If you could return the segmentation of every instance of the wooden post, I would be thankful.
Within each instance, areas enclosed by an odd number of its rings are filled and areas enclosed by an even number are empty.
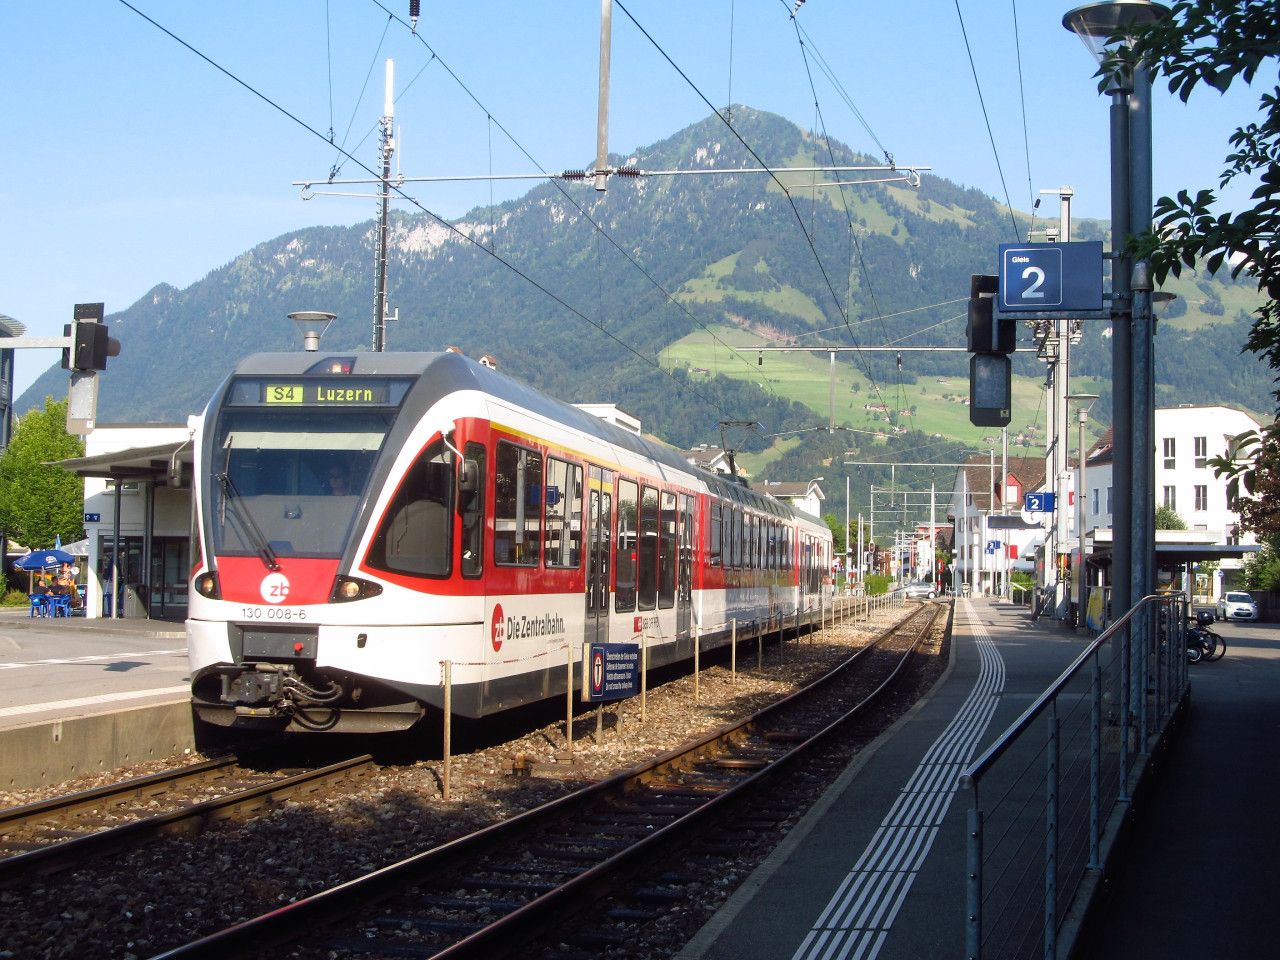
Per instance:
[[[695,677],[694,682],[695,689],[694,694],[695,704],[700,702],[700,628],[695,624],[692,637],[694,646],[693,653]]]
[[[601,745],[603,741],[603,702],[598,702],[596,712],[596,721],[595,742],[597,746]]]
[[[573,745],[573,732],[572,728],[573,718],[573,646],[571,642],[566,646],[567,654],[567,670],[566,675],[567,679],[566,702],[566,746],[568,754],[572,757]]]
[[[444,702],[443,711],[443,757],[442,794],[443,800],[447,801],[451,800],[451,716],[452,712],[451,697],[451,661],[443,661]]]
[[[731,633],[731,682],[736,684],[736,623],[735,621],[734,629]]]
[[[647,721],[647,632],[642,632],[641,637],[641,720],[642,724]]]

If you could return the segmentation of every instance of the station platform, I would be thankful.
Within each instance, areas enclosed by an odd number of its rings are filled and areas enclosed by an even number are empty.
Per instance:
[[[93,772],[183,752],[193,746],[184,624],[146,619],[87,619],[83,617],[33,617],[23,608],[0,608],[0,788],[19,789],[38,786]]]
[[[679,960],[896,960],[965,957],[965,796],[957,791],[959,772],[1014,721],[1085,647],[1086,639],[1054,622],[1031,623],[1027,609],[988,599],[957,599],[950,668],[931,694],[854,761],[832,788],[678,955]],[[1122,955],[1272,957],[1274,943],[1263,952],[1273,853],[1280,849],[1280,820],[1269,807],[1280,778],[1280,630],[1270,625],[1221,624],[1231,646],[1225,660],[1192,668],[1192,709],[1170,751],[1135,802],[1128,830],[1087,922],[1073,939],[1059,942],[1059,956],[1106,957]]]

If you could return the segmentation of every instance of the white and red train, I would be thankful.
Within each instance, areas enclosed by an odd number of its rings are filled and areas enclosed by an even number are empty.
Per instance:
[[[565,693],[569,661],[580,662],[586,641],[645,642],[650,668],[691,657],[696,632],[705,648],[727,642],[734,619],[741,637],[776,626],[778,617],[815,618],[831,563],[832,539],[827,525],[723,477],[693,467],[678,454],[455,353],[314,353],[259,354],[245,359],[213,397],[196,440],[192,589],[187,627],[194,710],[209,725],[362,732],[406,728],[443,701],[445,664],[449,665],[454,713],[475,718]]]

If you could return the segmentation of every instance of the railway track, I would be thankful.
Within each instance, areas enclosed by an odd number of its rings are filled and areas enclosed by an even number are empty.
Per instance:
[[[850,726],[901,678],[918,644],[931,635],[944,606],[929,604],[804,689],[747,718],[648,763],[491,826],[158,955],[155,960],[250,955],[280,946],[272,955],[347,957],[499,957],[546,934],[553,945],[565,941],[568,918],[581,914],[592,919],[574,924],[572,938],[585,955],[626,935],[617,929],[655,916],[683,895],[670,875],[652,872],[676,848],[702,833],[701,849],[733,844],[733,830],[776,831],[780,822],[796,814],[781,779]],[[591,906],[607,896],[615,900],[609,911],[591,911]],[[780,791],[760,800],[769,787]]]
[[[364,774],[374,767],[373,758],[364,755],[312,770],[286,773],[259,771],[241,765],[235,758],[220,758],[48,800],[0,811],[0,887],[16,884],[32,877],[82,865],[85,859],[131,848],[162,834],[199,832],[216,821],[246,816],[275,807],[287,799],[322,789],[328,784]]]

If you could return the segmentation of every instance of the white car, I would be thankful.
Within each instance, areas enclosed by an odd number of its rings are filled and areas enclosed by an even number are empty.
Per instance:
[[[909,599],[934,599],[937,595],[937,591],[935,585],[926,581],[915,581],[905,585],[904,592],[905,597]]]
[[[1248,592],[1227,592],[1217,603],[1216,610],[1218,618],[1224,620],[1256,621],[1258,617],[1258,609],[1257,604]]]

